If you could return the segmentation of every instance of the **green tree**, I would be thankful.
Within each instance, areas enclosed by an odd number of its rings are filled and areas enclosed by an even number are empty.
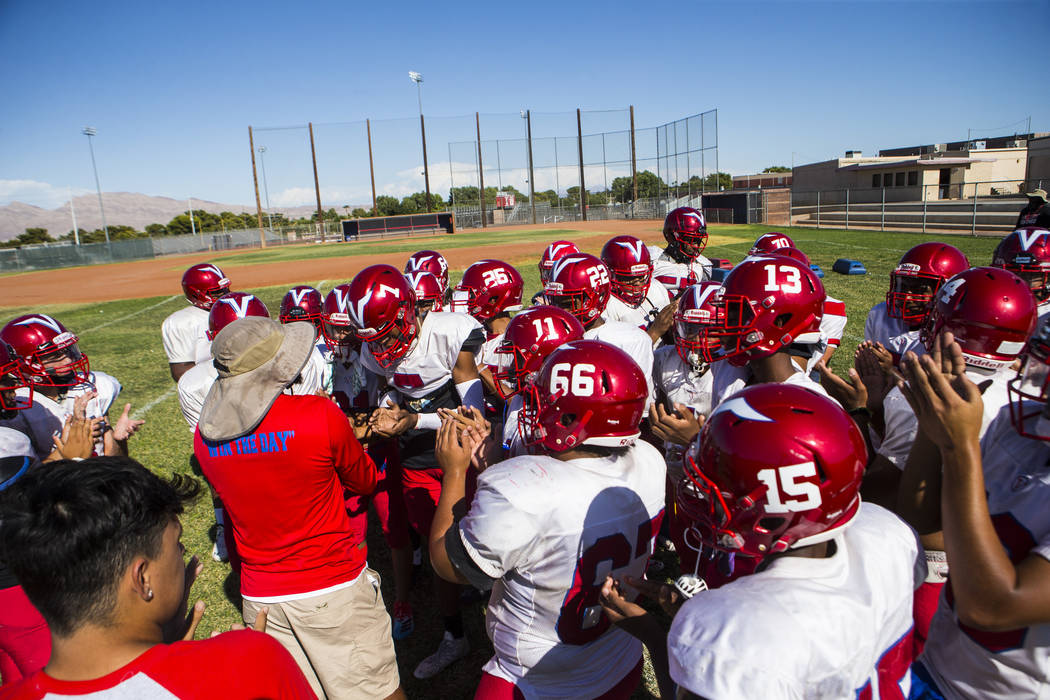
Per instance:
[[[396,198],[386,195],[381,195],[376,197],[376,207],[378,211],[377,215],[382,216],[388,216],[401,214],[401,204]]]
[[[547,189],[549,190],[539,191],[534,193],[537,202],[547,202],[553,205],[557,205],[558,197],[556,193],[553,189]]]
[[[167,236],[168,234],[167,228],[164,225],[156,223],[151,223],[145,227],[145,232],[148,236],[155,237]]]
[[[733,188],[732,176],[727,173],[719,171],[719,172],[709,174],[703,181],[704,189],[708,191],[718,191],[722,189],[729,190]]]
[[[500,192],[505,192],[514,194],[517,203],[527,203],[529,199],[528,195],[521,192],[511,185],[506,185],[499,189]]]
[[[784,166],[770,166],[763,169],[762,173],[782,173],[791,172],[791,168]]]
[[[351,217],[356,218],[363,218],[369,216],[369,212],[362,208],[354,208],[351,213]]]
[[[44,228],[31,227],[25,229],[24,233],[3,244],[4,247],[13,248],[29,245],[53,242],[55,239],[49,235],[48,230]]]

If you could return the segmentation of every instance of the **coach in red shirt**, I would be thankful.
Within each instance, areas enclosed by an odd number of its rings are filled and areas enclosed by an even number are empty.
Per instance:
[[[213,339],[212,352],[218,377],[204,402],[193,448],[204,474],[223,502],[241,561],[242,615],[252,621],[261,607],[269,607],[267,631],[289,650],[319,697],[364,698],[402,697],[389,619],[379,589],[379,575],[367,566],[365,544],[352,526],[344,505],[344,488],[362,495],[374,491],[378,471],[337,405],[323,396],[292,396],[285,391],[296,381],[315,344],[315,327],[303,322],[282,325],[267,318],[249,317],[229,324]]]

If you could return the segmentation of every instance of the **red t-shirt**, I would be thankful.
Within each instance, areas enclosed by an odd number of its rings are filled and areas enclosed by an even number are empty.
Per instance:
[[[376,488],[377,469],[354,435],[346,417],[334,403],[325,397],[280,395],[255,431],[241,438],[220,442],[205,441],[197,430],[193,448],[205,476],[223,502],[241,560],[241,594],[255,598],[294,595],[319,590],[355,579],[365,565],[367,553],[360,535],[356,534],[344,507],[344,487],[354,493],[369,494]]]
[[[221,698],[230,700],[263,698],[282,699],[315,698],[314,693],[290,654],[272,637],[251,629],[225,633],[211,639],[155,645],[128,664],[100,678],[87,681],[59,681],[40,671],[17,683],[0,689],[0,700],[37,700],[49,697],[91,695],[96,700],[122,700],[126,698]]]

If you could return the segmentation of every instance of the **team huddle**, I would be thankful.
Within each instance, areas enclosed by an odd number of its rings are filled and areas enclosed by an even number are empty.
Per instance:
[[[296,572],[298,589],[268,587],[275,577],[261,561],[273,542],[259,538],[282,503],[252,510],[224,463],[230,455],[284,452],[287,435],[266,426],[288,403],[246,408],[239,433],[217,407],[219,389],[253,356],[269,353],[270,310],[254,295],[236,291],[217,265],[195,264],[182,277],[188,306],[166,318],[161,333],[183,416],[194,433],[195,461],[212,488],[217,530],[213,556],[240,571],[246,623],[271,610],[268,632],[287,650],[304,677],[271,697],[402,697],[392,644],[413,634],[412,565],[425,553],[435,574],[434,604],[445,630],[438,648],[412,670],[420,680],[437,676],[470,652],[460,608],[466,591],[487,598],[485,624],[495,653],[483,667],[475,698],[629,698],[641,682],[645,646],[663,698],[1039,698],[1050,692],[1050,526],[1043,496],[1050,496],[1050,231],[1031,227],[1009,233],[986,266],[975,266],[950,243],[926,242],[907,251],[891,274],[885,300],[867,311],[864,336],[845,380],[828,368],[846,329],[846,304],[828,295],[808,256],[781,232],[764,233],[738,264],[703,257],[708,232],[702,211],[680,207],[666,216],[663,248],[626,235],[610,238],[596,257],[563,240],[548,244],[538,263],[542,289],[529,301],[520,271],[500,260],[479,260],[453,286],[442,254],[418,250],[402,267],[371,265],[325,295],[307,285],[289,289],[277,315],[284,332],[303,335],[303,351],[277,393],[318,401],[349,442],[334,470],[336,523],[358,546],[342,558],[326,551],[316,561],[341,573]],[[0,333],[0,488],[20,491],[28,463],[128,455],[128,440],[142,425],[125,410],[111,423],[121,384],[90,366],[73,333],[49,315],[31,314],[8,322]],[[275,605],[327,594],[365,575],[384,606],[363,548],[371,512],[378,519],[390,556],[395,595],[388,619],[378,621],[366,679],[350,683]],[[50,646],[30,660],[0,655],[3,682],[28,677],[2,698],[47,697],[40,679]],[[0,588],[15,590],[33,563],[11,554],[18,544],[5,532]],[[239,355],[226,350],[249,331],[263,334]],[[679,560],[669,584],[656,548]],[[17,604],[31,611],[37,590],[27,585]]]

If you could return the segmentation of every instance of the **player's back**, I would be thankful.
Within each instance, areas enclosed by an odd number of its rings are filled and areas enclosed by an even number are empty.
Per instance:
[[[684,688],[708,698],[804,698],[907,697],[912,657],[912,592],[925,576],[925,566],[914,531],[887,510],[866,502],[849,528],[833,540],[837,548],[835,555],[823,559],[780,557],[763,571],[738,579],[718,589],[698,594],[683,606],[674,621],[668,640],[672,677]],[[884,693],[898,683],[903,694]]]
[[[640,644],[621,630],[612,627],[602,613],[598,596],[605,574],[643,576],[664,506],[664,463],[659,451],[641,440],[619,456],[562,461],[546,456],[521,456],[493,466],[479,477],[478,493],[469,515],[460,523],[464,541],[492,551],[502,564],[502,576],[494,585],[486,622],[497,655],[486,670],[535,688],[543,696],[579,697],[599,694],[625,676],[640,659]],[[501,523],[497,529],[484,522],[489,517]],[[506,538],[504,542],[492,542],[493,536]]]

